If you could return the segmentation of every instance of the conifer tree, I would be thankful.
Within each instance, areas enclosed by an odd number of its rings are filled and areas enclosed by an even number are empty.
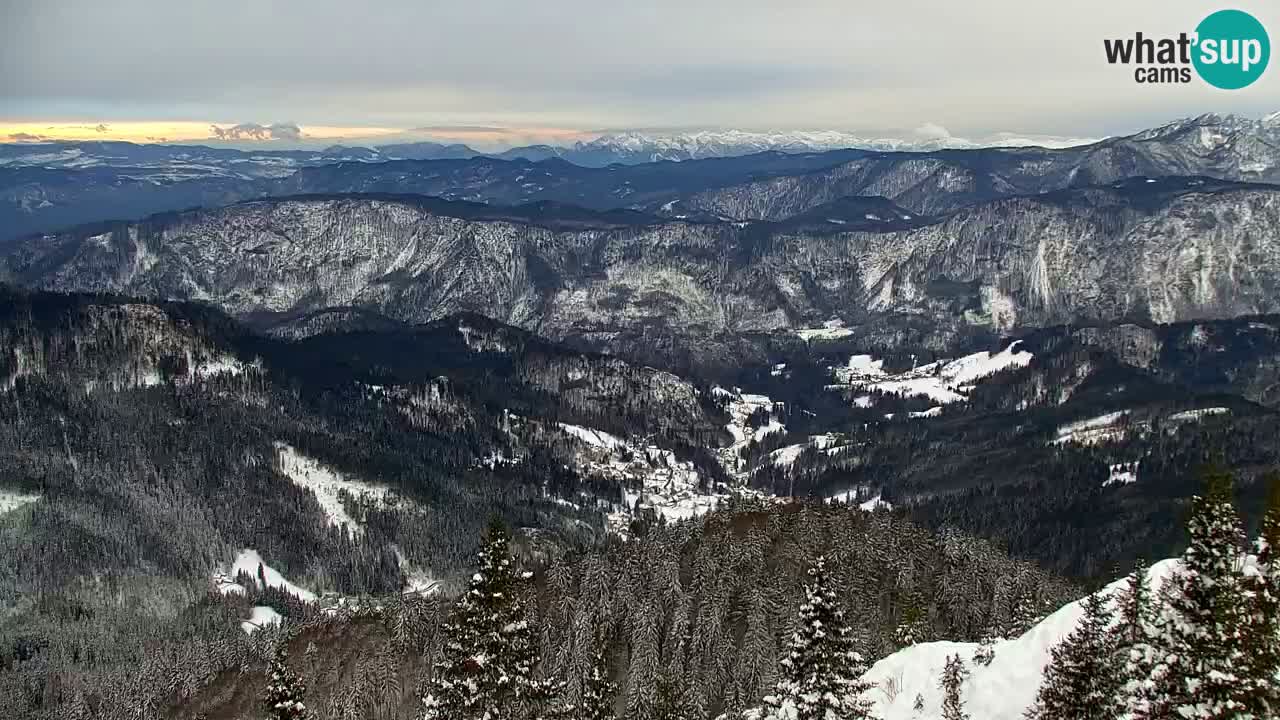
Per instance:
[[[789,720],[854,720],[870,717],[870,701],[862,696],[872,685],[861,677],[868,670],[864,659],[855,649],[851,629],[838,602],[838,595],[825,558],[820,556],[810,569],[805,602],[800,606],[798,627],[780,664],[782,677],[773,693],[765,697],[763,719],[770,720],[785,718]]]
[[[1123,676],[1119,671],[1115,637],[1111,633],[1112,615],[1103,593],[1099,592],[1086,597],[1082,603],[1084,614],[1076,628],[1060,643],[1051,649],[1051,658],[1035,701],[1034,712],[1027,715],[1038,720],[1113,720],[1120,717],[1125,710],[1122,693]]]
[[[610,679],[605,654],[597,651],[589,674],[584,681],[581,702],[574,716],[578,720],[609,720],[614,717],[613,703],[618,690],[617,685]]]
[[[525,617],[521,594],[529,574],[518,572],[509,550],[510,535],[501,522],[495,520],[489,527],[479,554],[480,566],[443,629],[446,639],[442,655],[424,701],[424,720],[501,720],[524,717],[552,701],[560,685],[550,680],[536,680],[534,674],[538,653],[534,630]]]
[[[1140,558],[1135,562],[1134,569],[1116,600],[1118,623],[1115,629],[1117,644],[1117,664],[1122,680],[1121,692],[1124,705],[1134,717],[1148,717],[1151,710],[1152,678],[1157,657],[1154,643],[1158,635],[1158,599],[1153,595],[1149,577],[1149,567],[1144,559]]]
[[[940,683],[944,694],[942,708],[942,714],[943,720],[969,720],[970,716],[964,711],[963,702],[961,696],[963,685],[970,673],[959,654],[948,657],[944,669],[943,676]]]
[[[1147,640],[1144,628],[1148,627],[1153,609],[1150,585],[1148,579],[1149,568],[1144,558],[1138,558],[1135,562],[1134,568],[1125,587],[1118,596],[1116,602],[1116,609],[1118,613],[1118,640],[1121,647],[1126,649]]]
[[[1249,717],[1245,712],[1249,691],[1244,676],[1248,663],[1242,638],[1249,615],[1239,560],[1243,546],[1243,531],[1232,503],[1231,477],[1212,467],[1205,474],[1206,489],[1194,499],[1188,527],[1191,542],[1182,557],[1182,568],[1164,585],[1167,590],[1153,646],[1153,665],[1144,689],[1146,706],[1136,708],[1137,718],[1179,717],[1188,720],[1223,720]]]
[[[282,639],[276,646],[273,658],[269,665],[267,686],[263,699],[263,703],[267,710],[270,720],[306,720],[311,717],[303,701],[305,686],[301,679],[287,667],[287,643]]]
[[[1246,587],[1250,594],[1249,623],[1246,638],[1246,656],[1249,660],[1246,683],[1249,689],[1250,709],[1257,717],[1274,717],[1280,714],[1280,682],[1276,679],[1280,671],[1280,473],[1273,473],[1268,478],[1270,491],[1260,534],[1254,546],[1257,564],[1255,570],[1246,577]]]

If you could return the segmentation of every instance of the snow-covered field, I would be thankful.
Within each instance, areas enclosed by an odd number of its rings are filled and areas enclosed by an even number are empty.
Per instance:
[[[216,570],[211,578],[215,587],[222,594],[244,594],[248,589],[237,582],[237,576],[242,572],[247,573],[252,579],[253,583],[260,585],[258,570],[261,565],[263,578],[266,586],[281,589],[307,602],[314,602],[316,598],[315,594],[300,587],[291,582],[282,574],[264,562],[258,552],[252,549],[243,549],[229,566]],[[267,606],[254,606],[249,617],[242,620],[241,627],[244,632],[250,634],[269,625],[278,624],[283,620],[277,611]]]
[[[843,322],[838,319],[833,319],[825,322],[822,327],[816,328],[806,328],[798,329],[794,332],[800,337],[807,342],[815,340],[832,340],[847,337],[853,334],[852,330],[844,327]]]
[[[1208,417],[1229,413],[1230,409],[1223,407],[1211,407],[1206,408],[1184,411],[1169,415],[1167,419],[1174,422],[1196,422]]]
[[[806,442],[786,446],[771,453],[769,457],[771,464],[780,467],[791,467],[805,450],[810,449],[824,452],[828,455],[834,455],[848,446],[847,438],[841,434],[831,433],[810,436]]]
[[[1051,444],[1060,444],[1069,442],[1084,445],[1089,445],[1118,439],[1123,436],[1125,429],[1122,425],[1122,420],[1128,416],[1128,411],[1117,411],[1062,425],[1058,428],[1056,437]]]
[[[1071,632],[1083,616],[1082,602],[1078,601],[1066,605],[1016,639],[996,641],[993,661],[987,667],[971,662],[978,645],[974,643],[939,642],[918,644],[903,649],[877,662],[864,677],[877,685],[867,695],[873,700],[875,716],[883,720],[933,720],[941,718],[942,691],[939,684],[948,656],[959,654],[966,662],[972,674],[963,687],[962,695],[967,713],[976,720],[1021,720],[1023,713],[1034,700],[1053,647]],[[1158,588],[1177,568],[1179,560],[1166,560],[1151,566],[1148,576],[1153,588]],[[1100,591],[1111,598],[1127,584],[1127,579],[1120,579]],[[913,709],[918,694],[923,700],[924,710],[919,713]]]
[[[250,617],[241,622],[241,628],[245,633],[250,634],[269,625],[279,625],[283,617],[274,609],[268,606],[254,606],[251,610]]]
[[[307,602],[315,601],[316,595],[291,582],[282,574],[263,561],[262,557],[256,550],[247,548],[239,553],[229,568],[220,569],[213,574],[214,586],[223,594],[243,594],[247,589],[236,582],[237,574],[244,572],[249,574],[256,584],[261,582],[258,578],[258,570],[261,565],[266,586],[280,589],[290,593]]]
[[[1033,357],[1032,353],[1017,349],[1022,341],[1015,341],[998,353],[980,352],[952,360],[942,360],[917,367],[904,373],[890,374],[883,369],[883,361],[868,355],[851,356],[846,366],[834,369],[839,386],[835,386],[894,394],[906,397],[917,396],[927,397],[939,405],[966,401],[974,385],[986,377],[1008,369],[1028,366]],[[941,410],[930,410],[925,413],[937,414]],[[933,415],[919,414],[919,418]]]
[[[363,533],[363,526],[348,514],[341,500],[340,493],[345,492],[353,497],[382,502],[393,496],[387,487],[352,479],[283,443],[276,443],[276,450],[280,470],[296,484],[313,493],[330,524],[336,526],[346,525],[354,536]]]
[[[24,493],[0,489],[0,514],[7,513],[25,505],[33,503],[40,499],[40,495],[36,494]]]

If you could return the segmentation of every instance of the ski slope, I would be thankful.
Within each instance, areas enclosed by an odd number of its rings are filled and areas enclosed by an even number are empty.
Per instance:
[[[1084,615],[1081,600],[1066,605],[1016,639],[996,641],[993,661],[986,668],[971,661],[978,643],[935,642],[913,645],[884,658],[871,667],[864,677],[876,686],[867,694],[873,701],[874,714],[882,720],[940,720],[943,695],[940,683],[947,657],[960,654],[971,673],[963,688],[962,695],[966,712],[975,720],[1022,720],[1024,711],[1033,703],[1050,657],[1050,650],[1072,631]],[[1179,560],[1166,560],[1152,566],[1147,575],[1154,591],[1175,573]],[[1129,582],[1123,578],[1098,591],[1113,599]],[[923,700],[924,710],[918,713],[913,707],[918,694]]]

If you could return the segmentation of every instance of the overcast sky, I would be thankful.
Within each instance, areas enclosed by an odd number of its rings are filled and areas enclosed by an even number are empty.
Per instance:
[[[973,137],[1005,132],[1092,137],[1134,130],[1178,117],[1210,111],[1259,115],[1280,109],[1280,69],[1272,66],[1260,82],[1240,92],[1215,91],[1203,85],[1138,86],[1130,69],[1105,64],[1102,38],[1188,32],[1209,12],[1229,6],[1252,11],[1276,37],[1280,32],[1280,7],[1273,1],[1235,0],[1227,6],[1193,0],[1003,0],[959,3],[942,0],[624,0],[588,2],[581,0],[374,0],[360,2],[257,0],[0,0],[0,123],[192,123],[290,123],[347,133],[349,128],[399,129],[458,125],[513,128],[522,139],[567,131],[645,127],[827,128],[907,135],[924,126]]]

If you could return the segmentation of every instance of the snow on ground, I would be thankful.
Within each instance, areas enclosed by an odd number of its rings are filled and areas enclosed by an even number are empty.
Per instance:
[[[941,718],[942,691],[940,681],[947,657],[959,653],[972,673],[962,692],[965,708],[972,718],[984,720],[1021,720],[1024,711],[1033,702],[1050,656],[1050,649],[1071,632],[1084,614],[1080,601],[1066,605],[1016,639],[996,641],[993,661],[987,667],[971,662],[977,643],[937,642],[918,644],[903,649],[877,662],[864,677],[877,685],[866,694],[872,701],[874,714],[882,720],[933,720]],[[1172,575],[1178,565],[1178,560],[1166,560],[1152,566],[1148,576],[1155,589]],[[1128,583],[1122,578],[1100,591],[1111,598]],[[924,700],[924,711],[916,712],[912,707],[918,694]]]
[[[0,514],[4,514],[14,510],[25,505],[33,503],[39,500],[41,496],[38,494],[32,494],[0,489]]]
[[[770,460],[775,466],[782,467],[791,467],[805,450],[810,446],[807,442],[798,444],[790,445],[775,451],[770,454]]]
[[[1136,483],[1138,478],[1137,474],[1139,466],[1139,460],[1134,462],[1113,464],[1109,465],[1109,478],[1103,483],[1103,487],[1114,485],[1122,485]]]
[[[1175,422],[1188,422],[1199,421],[1206,417],[1229,413],[1230,409],[1223,407],[1212,407],[1207,408],[1191,410],[1175,413],[1168,416],[1168,420]]]
[[[265,580],[267,586],[281,589],[294,595],[305,602],[315,602],[316,595],[290,582],[285,576],[266,564],[256,550],[246,548],[239,553],[229,570],[216,571],[212,579],[215,585],[222,594],[243,594],[247,589],[237,583],[236,579],[240,572],[248,573],[255,583],[261,583],[258,579],[258,568],[262,567]]]
[[[853,355],[846,366],[835,369],[837,381],[850,388],[878,391],[907,397],[924,396],[941,405],[965,401],[973,386],[983,378],[1004,370],[1026,366],[1032,361],[1033,353],[1016,349],[1022,341],[1015,341],[997,354],[984,351],[953,360],[943,360],[917,367],[907,372],[890,374],[883,369],[883,360],[878,360],[869,355]],[[860,396],[855,402],[863,407]],[[921,418],[933,415],[914,415]]]
[[[205,379],[219,375],[228,375],[239,376],[244,374],[249,369],[258,369],[258,366],[249,366],[235,358],[229,357],[223,357],[203,362],[190,364],[190,379]]]
[[[807,342],[814,340],[832,340],[847,337],[853,334],[852,330],[845,328],[842,321],[838,319],[833,319],[825,322],[821,328],[808,328],[798,329],[794,332],[802,339]]]
[[[277,442],[276,446],[278,463],[282,473],[299,486],[313,493],[330,524],[339,527],[345,524],[353,534],[363,533],[363,527],[347,513],[340,498],[340,491],[344,491],[354,497],[378,501],[382,501],[392,496],[388,487],[351,479],[311,458],[282,442]]]
[[[778,467],[791,467],[804,451],[811,448],[832,456],[847,446],[843,436],[832,433],[809,436],[806,442],[786,446],[770,453],[769,462]]]
[[[581,446],[574,458],[575,467],[582,473],[615,479],[629,489],[624,492],[624,506],[607,515],[607,522],[611,530],[623,535],[637,506],[642,510],[651,510],[672,522],[705,514],[734,493],[751,491],[742,485],[748,473],[737,452],[753,441],[758,441],[773,433],[785,432],[785,426],[772,417],[765,425],[754,429],[748,420],[759,410],[772,411],[775,403],[768,397],[715,387],[710,391],[713,397],[725,400],[729,420],[725,427],[733,441],[728,447],[717,449],[717,457],[736,482],[733,486],[722,484],[703,489],[701,475],[691,462],[679,459],[674,452],[635,438],[621,438],[596,429],[560,423],[559,429],[579,442]]]
[[[624,534],[636,507],[653,510],[669,521],[676,521],[703,514],[715,507],[728,492],[702,493],[699,474],[691,462],[678,459],[672,451],[640,442],[631,442],[596,429],[561,424],[559,428],[582,445],[575,455],[574,464],[582,474],[612,478],[627,487],[638,488],[624,491],[624,506],[607,515],[607,524],[613,532]],[[555,501],[578,508],[576,504],[560,499]]]
[[[593,446],[608,449],[612,449],[624,446],[625,442],[613,435],[602,431],[569,424],[560,423],[559,427],[567,433]]]
[[[859,508],[864,511],[871,512],[882,508],[888,510],[892,510],[893,506],[888,502],[881,499],[881,495],[877,494],[876,496],[865,502],[859,504]]]
[[[825,501],[832,503],[848,504],[858,502],[859,498],[867,493],[867,488],[864,486],[828,496]],[[876,494],[873,498],[857,503],[860,509],[867,512],[872,512],[878,509],[892,510],[893,506],[889,502],[882,500],[880,494]]]
[[[269,625],[279,625],[282,620],[282,616],[273,608],[266,606],[254,606],[251,611],[251,614],[249,618],[241,622],[241,628],[246,634],[251,634]]]
[[[721,448],[718,453],[722,463],[730,474],[739,477],[745,477],[746,470],[739,455],[739,451],[748,445],[751,440],[758,442],[771,433],[785,431],[785,426],[771,418],[768,423],[760,428],[751,428],[748,421],[751,416],[759,410],[772,411],[774,403],[768,396],[730,391],[717,387],[711,392],[718,397],[728,397],[727,411],[730,419],[725,428],[733,438],[733,443],[726,448]]]
[[[401,594],[429,595],[438,591],[440,583],[431,573],[414,567],[403,554],[399,547],[392,546],[400,568],[405,577],[406,584]]]
[[[1124,430],[1120,426],[1122,419],[1128,416],[1128,411],[1117,411],[1059,426],[1056,437],[1050,444],[1060,444],[1069,442],[1084,445],[1090,445],[1106,441],[1117,439],[1123,435]]]

